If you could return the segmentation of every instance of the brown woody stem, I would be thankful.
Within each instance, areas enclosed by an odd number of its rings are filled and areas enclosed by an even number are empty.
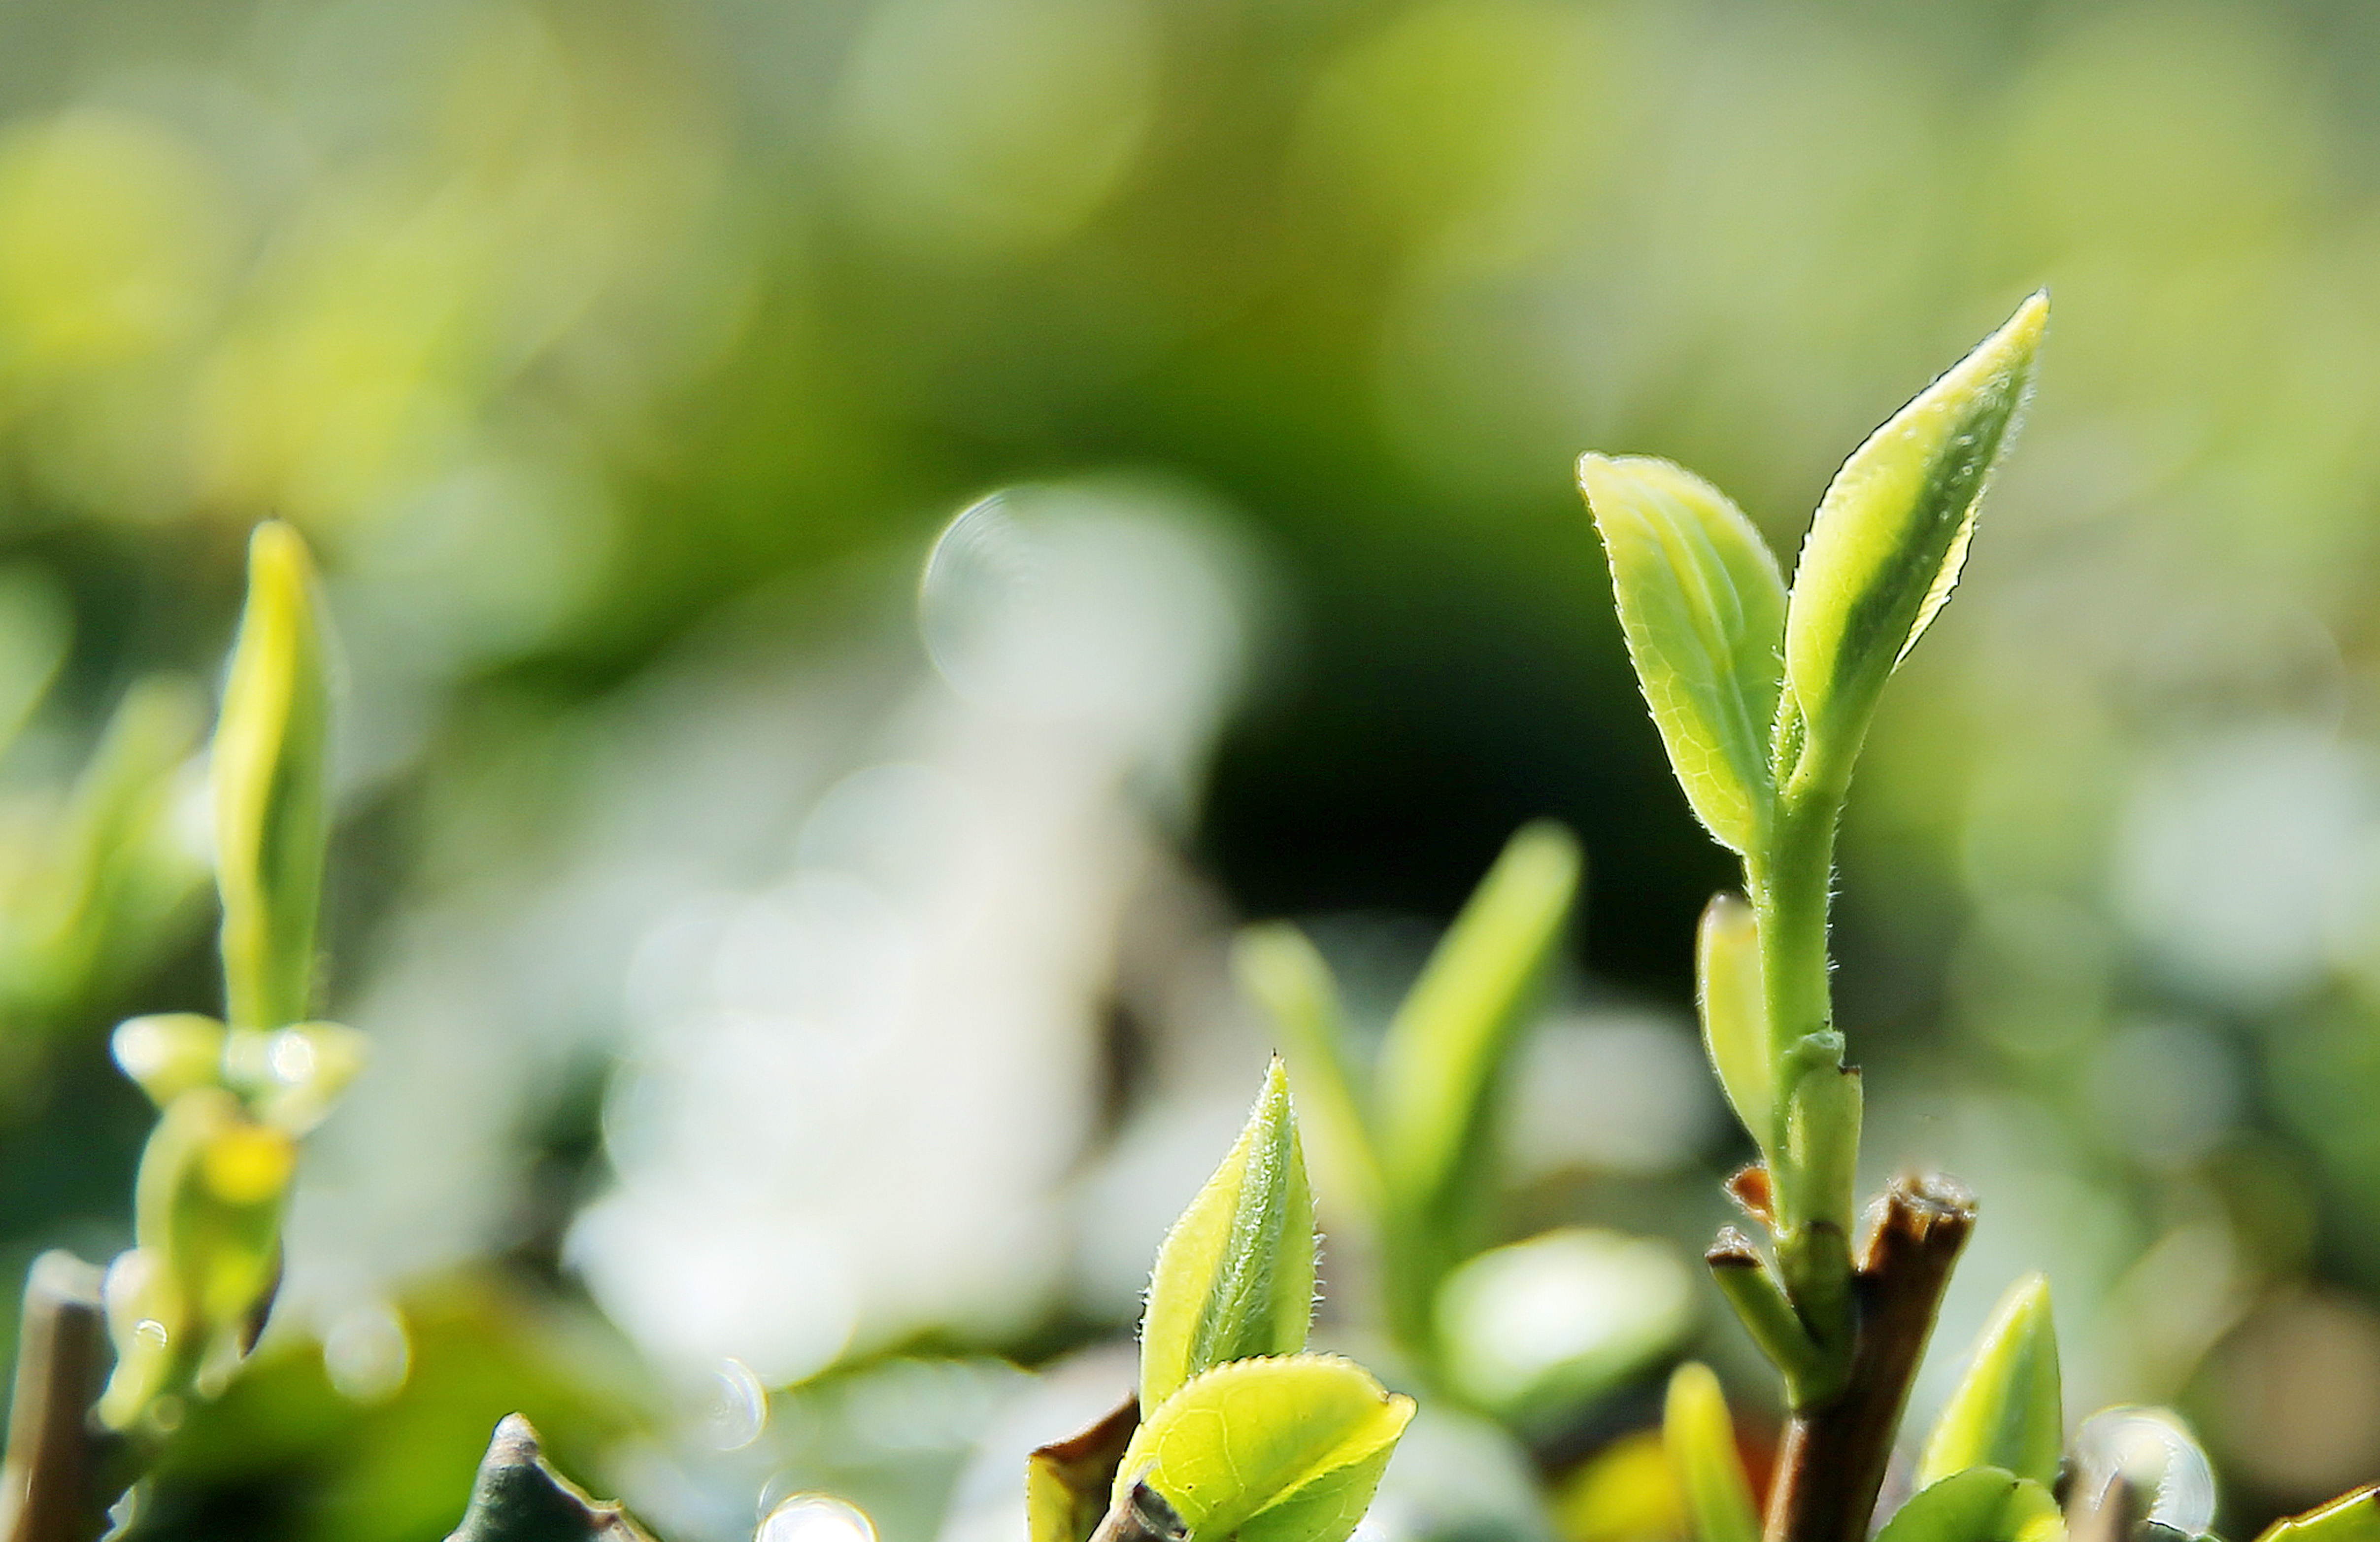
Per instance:
[[[1817,1405],[1793,1411],[1778,1454],[1765,1523],[1764,1542],[1864,1542],[1909,1390],[1955,1260],[1974,1222],[1973,1196],[1952,1178],[1934,1175],[1897,1180],[1870,1211],[1871,1226],[1852,1280],[1854,1338],[1850,1373],[1840,1394]]]
[[[0,1538],[7,1542],[90,1542],[107,1530],[106,1499],[101,1494],[101,1440],[90,1419],[107,1354],[100,1269],[66,1252],[54,1250],[37,1258],[28,1277],[5,1461],[0,1459]]]

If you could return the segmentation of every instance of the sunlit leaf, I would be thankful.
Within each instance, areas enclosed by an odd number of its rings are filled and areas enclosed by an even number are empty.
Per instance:
[[[1885,681],[1943,604],[1959,577],[1988,478],[2014,428],[2031,387],[2035,354],[2049,315],[2046,294],[2035,294],[2002,327],[1882,426],[1847,460],[1826,493],[1804,544],[1794,579],[1783,635],[1787,684],[1813,749],[1826,755],[1831,774],[1845,777]]]
[[[1390,1450],[1414,1412],[1412,1400],[1389,1393],[1363,1368],[1333,1355],[1239,1361],[1209,1371],[1184,1386],[1147,1417],[1123,1456],[1114,1499],[1122,1499],[1132,1480],[1146,1481],[1174,1507],[1196,1542],[1238,1536],[1245,1542],[1342,1542],[1364,1512]]]
[[[1378,1147],[1390,1200],[1427,1224],[1457,1226],[1485,1169],[1501,1075],[1524,1012],[1561,934],[1580,880],[1581,854],[1569,833],[1551,824],[1534,824],[1517,832],[1439,944],[1388,1028],[1378,1075]]]
[[[2058,1358],[2046,1279],[2036,1272],[2021,1279],[2004,1295],[1977,1340],[1969,1367],[1935,1424],[1921,1458],[1916,1481],[1922,1487],[1968,1467],[1990,1464],[2047,1485],[2056,1478],[2064,1444]]]
[[[249,549],[249,591],[212,751],[218,875],[224,908],[223,952],[230,1020],[234,1027],[275,1028],[308,1016],[327,827],[328,695],[311,563],[298,534],[285,523],[268,522],[257,527]]]
[[[1313,1205],[1283,1064],[1275,1058],[1254,1109],[1232,1149],[1166,1236],[1153,1272],[1142,1327],[1140,1401],[1152,1410],[1189,1379],[1216,1365],[1253,1356],[1290,1354],[1304,1347],[1312,1310],[1316,1243]]]
[[[1945,1478],[1921,1490],[1897,1511],[1877,1536],[1876,1542],[2065,1542],[2065,1526],[2055,1499],[2044,1485],[1996,1467],[1973,1467]]]
[[[1706,1365],[1691,1362],[1680,1365],[1669,1380],[1662,1435],[1670,1462],[1687,1506],[1696,1542],[1757,1542],[1761,1531],[1749,1483],[1744,1473],[1731,1419],[1717,1377]]]
[[[1697,935],[1697,1001],[1706,1047],[1724,1093],[1740,1120],[1765,1154],[1777,1146],[1774,1050],[1769,1041],[1757,920],[1754,908],[1740,895],[1723,892],[1714,897],[1703,912]]]
[[[2258,1536],[2257,1542],[2380,1542],[2380,1488],[2365,1487],[2351,1492],[2313,1511],[2277,1521]]]
[[[1780,690],[1786,591],[1774,557],[1752,522],[1715,487],[1664,459],[1588,455],[1578,462],[1578,479],[1608,553],[1620,619],[1633,663],[1676,773],[1694,812],[1717,838],[1739,852],[1754,851],[1767,825],[1770,797],[1769,739]]]

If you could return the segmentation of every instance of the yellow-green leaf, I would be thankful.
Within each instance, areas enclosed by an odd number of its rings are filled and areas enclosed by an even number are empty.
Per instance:
[[[1706,1050],[1728,1101],[1764,1154],[1772,1153],[1777,1145],[1774,1050],[1769,1041],[1757,919],[1755,909],[1740,895],[1725,891],[1714,897],[1703,913],[1697,934],[1697,1002]]]
[[[1237,1362],[1213,1368],[1184,1386],[1147,1417],[1123,1457],[1113,1499],[1122,1499],[1133,1481],[1145,1481],[1176,1509],[1195,1542],[1218,1542],[1235,1535],[1266,1542],[1343,1542],[1366,1506],[1387,1457],[1414,1412],[1411,1399],[1389,1393],[1362,1367],[1334,1355],[1302,1355]]]
[[[1922,1489],[1899,1510],[1877,1536],[1876,1542],[2064,1542],[2065,1527],[2055,1499],[2043,1484],[1989,1466],[1966,1469]]]
[[[1670,1379],[1665,1405],[1662,1442],[1687,1508],[1696,1542],[1758,1542],[1760,1524],[1735,1438],[1733,1425],[1717,1377],[1706,1365],[1693,1361],[1680,1365]]]
[[[222,948],[231,1023],[237,1028],[276,1028],[308,1017],[327,826],[326,759],[329,703],[311,563],[301,539],[290,526],[272,520],[257,527],[249,547],[249,591],[212,751],[218,881],[224,908]]]
[[[1434,952],[1387,1030],[1378,1067],[1378,1100],[1383,1176],[1399,1199],[1416,1211],[1438,1211],[1476,1159],[1491,1128],[1500,1075],[1525,1007],[1560,937],[1577,888],[1582,863],[1576,841],[1558,826],[1541,822],[1524,827],[1513,837]]]
[[[1312,1199],[1283,1065],[1276,1057],[1254,1109],[1232,1149],[1167,1235],[1153,1273],[1142,1326],[1140,1404],[1154,1409],[1185,1382],[1219,1364],[1255,1356],[1290,1354],[1304,1348],[1312,1309],[1316,1242]]]
[[[1578,462],[1578,479],[1608,553],[1623,634],[1642,688],[1689,803],[1716,838],[1738,852],[1754,851],[1767,823],[1770,798],[1769,736],[1779,695],[1786,593],[1774,556],[1750,520],[1717,488],[1666,460],[1587,454]]]
[[[2058,1359],[2047,1281],[2035,1272],[2018,1280],[2002,1298],[1976,1343],[1970,1365],[1937,1421],[1921,1456],[1916,1481],[1923,1487],[1970,1466],[1993,1465],[2045,1484],[2055,1481],[2064,1443]]]
[[[1785,679],[1810,749],[1824,754],[1829,777],[1845,777],[1885,681],[1947,598],[1961,571],[1989,474],[2012,434],[2032,384],[2035,356],[2048,316],[2046,294],[2035,294],[2001,328],[1871,435],[1847,460],[1826,493],[1802,550],[1784,626]]]
[[[2257,1542],[2380,1542],[2380,1488],[2367,1487],[2351,1492],[2313,1511],[2276,1522],[2258,1536]]]

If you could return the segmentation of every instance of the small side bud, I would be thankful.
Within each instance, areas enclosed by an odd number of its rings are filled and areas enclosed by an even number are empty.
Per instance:
[[[1703,913],[1697,934],[1697,1001],[1706,1051],[1730,1104],[1764,1155],[1776,1150],[1775,1069],[1767,1025],[1757,919],[1753,907],[1740,895],[1724,891],[1713,898]]]

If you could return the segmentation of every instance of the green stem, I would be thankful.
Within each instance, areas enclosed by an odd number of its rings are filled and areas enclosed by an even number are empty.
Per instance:
[[[1779,1064],[1798,1040],[1828,1028],[1832,1022],[1828,940],[1837,802],[1797,798],[1781,801],[1764,862],[1747,864],[1751,897],[1759,920],[1765,991],[1772,1057]]]

